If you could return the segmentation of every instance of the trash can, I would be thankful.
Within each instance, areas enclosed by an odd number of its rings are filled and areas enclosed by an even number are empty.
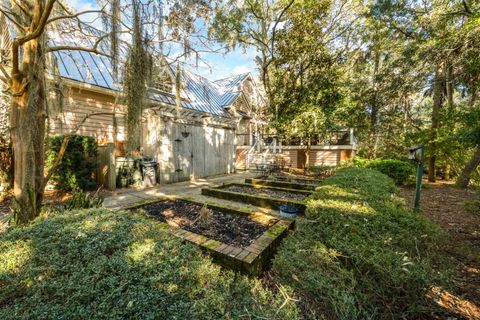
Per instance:
[[[123,188],[127,187],[132,184],[137,184],[141,183],[142,179],[141,163],[141,159],[137,158],[125,157],[116,157],[116,183],[118,188]]]
[[[156,185],[157,183],[157,177],[156,173],[157,165],[158,165],[156,161],[143,161],[142,167],[143,179],[143,186],[146,187],[151,187]]]

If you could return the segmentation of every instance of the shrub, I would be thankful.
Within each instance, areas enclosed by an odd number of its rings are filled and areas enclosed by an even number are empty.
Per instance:
[[[102,209],[89,209],[56,214],[40,218],[26,227],[12,227],[0,235],[0,319],[204,319],[273,318],[276,314],[279,319],[296,319],[296,307],[289,302],[281,307],[285,300],[282,294],[275,294],[264,288],[260,282],[229,271],[223,271],[196,247],[183,242],[166,231],[157,223],[147,218],[123,212],[113,212]]]
[[[96,188],[97,184],[95,180],[95,173],[98,167],[97,159],[98,153],[98,147],[94,138],[85,136],[74,135],[70,137],[68,146],[59,167],[52,177],[52,179],[57,189],[69,191],[78,188],[85,190],[92,190]],[[49,148],[47,152],[47,167],[51,168],[57,157],[61,147],[64,137],[62,134],[49,137]]]
[[[321,177],[326,177],[332,175],[335,169],[335,167],[324,165],[320,165],[318,166],[309,166],[308,168],[308,172],[316,176]]]
[[[334,176],[327,178],[308,200],[306,216],[297,218],[295,234],[284,241],[273,263],[273,269],[281,283],[289,283],[300,298],[302,308],[307,318],[319,318],[322,314],[325,318],[348,319],[395,318],[416,318],[422,311],[422,296],[434,280],[435,274],[430,266],[430,258],[438,233],[437,228],[426,220],[406,207],[404,201],[395,195],[396,187],[391,179],[377,171],[361,168],[344,168],[338,170]]]
[[[0,193],[5,192],[11,188],[13,183],[13,151],[11,146],[5,144],[0,136]]]
[[[399,160],[391,159],[378,159],[370,160],[358,158],[354,158],[353,163],[354,166],[367,168],[371,169],[376,170],[388,176],[394,180],[396,184],[403,185],[414,183],[416,173],[416,169],[414,165],[408,162]]]
[[[101,188],[94,192],[87,192],[82,190],[78,188],[74,188],[73,192],[71,197],[65,201],[60,203],[47,206],[47,211],[57,212],[61,212],[69,210],[82,209],[98,208],[102,206],[104,201],[104,195],[100,192]]]

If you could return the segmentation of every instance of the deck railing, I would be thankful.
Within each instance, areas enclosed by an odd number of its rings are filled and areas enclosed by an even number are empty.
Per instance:
[[[248,134],[237,134],[237,145],[242,146],[248,146],[255,145],[258,140],[262,141],[264,145],[280,144],[284,146],[297,146],[306,145],[307,141],[299,137],[283,138],[276,135],[263,134],[259,137]],[[314,135],[311,141],[311,146],[324,145],[330,145],[334,146],[339,145],[352,145],[356,144],[352,129],[346,129],[344,130],[339,130],[327,132],[326,134],[320,135]]]

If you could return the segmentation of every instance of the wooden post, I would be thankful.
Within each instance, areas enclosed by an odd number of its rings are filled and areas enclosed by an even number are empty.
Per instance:
[[[116,189],[116,181],[115,158],[115,146],[112,142],[104,146],[99,147],[99,168],[97,176],[98,183],[102,185],[107,189],[113,191]]]

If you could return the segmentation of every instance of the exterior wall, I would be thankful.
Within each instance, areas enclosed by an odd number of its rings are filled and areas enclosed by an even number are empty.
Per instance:
[[[161,183],[170,183],[234,172],[235,146],[234,147],[235,135],[234,128],[215,127],[211,125],[186,125],[186,131],[190,133],[188,137],[183,137],[182,133],[185,129],[185,123],[175,123],[171,120],[165,122],[162,117],[155,115],[147,115],[143,124],[143,151],[144,155],[153,157],[159,164],[158,171]],[[62,110],[50,110],[50,117],[49,126],[51,134],[63,134],[70,133],[77,127],[87,114],[103,112],[113,114],[115,98],[111,95],[73,88],[68,94],[68,98]],[[112,115],[100,115],[87,119],[80,127],[77,134],[95,137],[101,146],[113,142],[114,132]],[[117,130],[117,155],[125,140],[124,119],[124,107],[120,105],[116,108]]]
[[[340,164],[340,162],[350,160],[354,154],[355,151],[351,145],[345,145],[341,146],[312,146],[310,154],[309,166],[336,166]],[[284,161],[286,165],[292,168],[303,168],[305,159],[305,146],[283,146],[281,152],[273,153],[272,147],[267,151],[260,153],[256,153],[250,158],[252,162],[250,168],[253,168],[255,162],[271,162],[275,161],[275,158],[280,158]],[[253,152],[250,147],[244,146],[237,146],[236,151],[235,167],[239,170],[244,170],[248,168],[246,163],[249,151]]]
[[[234,165],[236,170],[245,170],[247,169],[246,166],[247,155],[250,147],[242,148],[237,147],[235,153],[235,163]]]
[[[240,146],[245,146],[250,145],[250,128],[251,124],[249,119],[241,119],[238,123],[236,131],[237,137],[237,139],[236,144]]]
[[[234,171],[235,149],[234,143],[235,133],[233,129],[217,127],[210,125],[174,123],[171,119],[165,119],[156,115],[149,115],[144,126],[144,154],[153,157],[159,164],[158,171],[160,178],[160,183],[170,183],[235,172]],[[187,131],[189,134],[186,138],[182,133]]]
[[[343,145],[339,146],[312,146],[310,151],[309,158],[309,166],[335,166],[339,165],[342,161],[346,161],[352,159],[352,151],[353,149],[351,145]],[[287,163],[289,163],[295,168],[303,168],[303,164],[300,158],[302,158],[299,153],[305,153],[305,147],[299,146],[294,147],[292,146],[286,146],[282,151],[282,156],[286,159]]]
[[[335,166],[339,164],[340,162],[340,156],[341,150],[311,150],[310,154],[309,163],[310,166]]]
[[[62,110],[49,110],[49,132],[52,134],[64,134],[71,133],[88,114],[97,113],[113,113],[114,109],[115,98],[111,95],[104,94],[75,88],[71,88],[68,93]],[[110,115],[96,115],[86,120],[76,133],[81,135],[94,136],[101,145],[109,142],[113,142],[114,129],[113,122],[113,117]],[[117,106],[116,112],[117,128],[117,141],[124,141],[125,135],[123,114],[124,106]]]

